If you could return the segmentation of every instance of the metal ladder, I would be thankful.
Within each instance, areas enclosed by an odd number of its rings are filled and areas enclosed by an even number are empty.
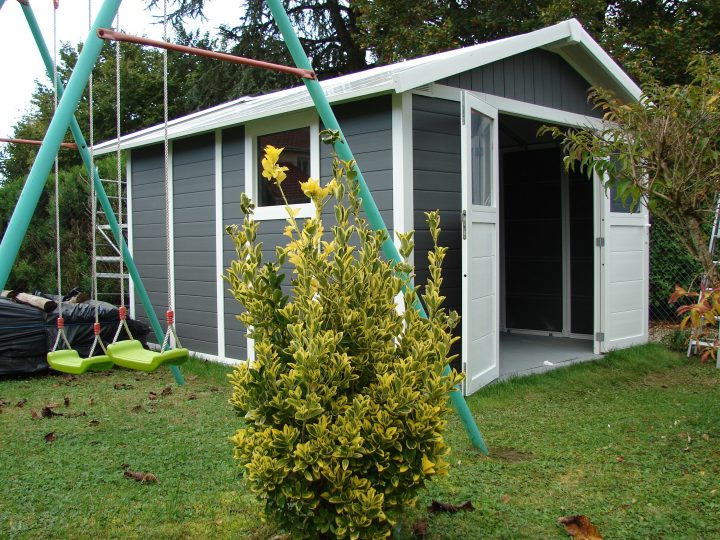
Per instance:
[[[98,281],[98,299],[108,301],[119,305],[120,288],[120,280],[125,280],[125,287],[126,295],[129,288],[129,275],[124,267],[122,273],[120,272],[121,252],[115,241],[105,212],[98,206],[97,210],[95,235],[96,241],[95,264],[95,271]],[[115,214],[119,213],[119,205],[122,204],[123,216],[127,215],[127,205],[125,200],[121,201],[115,192],[116,180],[101,179],[101,182],[107,186],[108,198]],[[127,224],[125,221],[122,225],[122,235],[127,238]],[[124,179],[123,181],[123,193],[126,193]]]
[[[712,258],[714,264],[718,265],[720,262],[717,257],[718,240],[720,236],[720,194],[717,199],[715,210],[713,226],[708,246],[708,251]],[[687,357],[697,353],[698,347],[712,347],[714,344],[705,340],[691,337],[688,344]],[[708,290],[709,285],[707,280],[707,276],[703,276],[701,283],[702,285],[700,294],[702,295],[702,290]],[[715,345],[720,342],[720,322],[716,316],[716,323],[718,323],[718,337]],[[717,354],[716,361],[716,367],[720,370],[720,354]],[[702,296],[699,296],[698,302],[702,301]]]

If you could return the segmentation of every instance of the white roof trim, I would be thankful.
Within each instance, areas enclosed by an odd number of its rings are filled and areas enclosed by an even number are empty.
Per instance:
[[[641,90],[591,37],[574,18],[537,31],[464,48],[440,53],[322,81],[321,85],[330,102],[354,99],[375,94],[392,92],[400,93],[515,55],[537,48],[545,48],[557,52],[592,84],[611,83],[629,98],[640,99]],[[301,86],[256,97],[244,97],[173,120],[168,125],[168,137],[174,139],[312,107],[313,103],[304,86]],[[129,149],[161,142],[164,137],[164,128],[162,124],[120,137],[121,149]],[[98,155],[114,151],[118,142],[114,139],[95,146],[94,152]],[[604,76],[595,76],[599,68]],[[585,55],[578,58],[578,51]]]

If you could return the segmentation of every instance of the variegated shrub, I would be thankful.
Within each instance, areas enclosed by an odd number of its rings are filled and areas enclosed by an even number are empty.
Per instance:
[[[430,277],[422,295],[429,319],[422,319],[414,309],[397,310],[396,297],[404,288],[404,305],[413,305],[415,290],[409,285],[413,270],[406,261],[413,248],[412,233],[400,235],[403,263],[393,265],[383,258],[381,248],[387,234],[371,230],[361,215],[358,188],[352,165],[335,159],[333,179],[324,187],[312,178],[301,185],[316,207],[316,218],[299,221],[288,206],[287,245],[276,248],[276,262],[264,262],[251,200],[242,195],[243,225],[227,227],[238,254],[225,276],[233,294],[245,310],[239,318],[255,342],[255,361],[239,365],[231,375],[232,403],[244,417],[244,424],[231,439],[248,484],[264,503],[265,513],[293,534],[293,538],[382,538],[389,537],[395,511],[412,504],[428,479],[447,470],[445,458],[448,450],[443,438],[449,393],[460,380],[459,374],[441,375],[451,358],[452,330],[458,322],[458,314],[443,309],[440,293],[441,265],[447,248],[438,247],[439,215],[430,212],[428,219],[435,245],[429,255]],[[263,177],[281,187],[286,171],[279,163],[280,148],[266,147]],[[326,230],[320,217],[323,206],[334,200],[335,225]],[[281,288],[285,278],[281,267],[287,263],[292,269],[291,293]]]

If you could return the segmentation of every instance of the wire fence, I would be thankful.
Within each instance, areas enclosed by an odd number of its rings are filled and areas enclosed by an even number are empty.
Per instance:
[[[702,275],[702,268],[688,254],[678,241],[676,235],[669,226],[659,221],[655,221],[650,230],[650,279],[649,301],[650,337],[656,339],[660,339],[671,330],[678,327],[679,319],[677,314],[678,304],[669,304],[669,298],[678,284],[684,288],[697,290],[698,285]]]

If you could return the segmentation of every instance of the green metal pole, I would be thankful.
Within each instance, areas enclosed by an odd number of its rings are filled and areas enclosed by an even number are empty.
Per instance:
[[[149,296],[122,234],[117,220],[99,175],[97,168],[92,166],[92,159],[84,136],[76,119],[73,115],[70,122],[70,129],[77,144],[80,154],[88,172],[92,175],[96,193],[99,201],[107,217],[114,236],[123,253],[124,260],[155,334],[158,343],[162,343],[164,339],[164,333],[150,300]],[[54,73],[53,60],[45,42],[33,11],[30,5],[21,4],[23,11],[50,78],[52,78]],[[170,366],[176,381],[179,385],[184,385],[184,379],[178,366]],[[64,94],[64,88],[59,76],[56,82],[59,98]]]
[[[354,161],[354,157],[320,84],[317,80],[304,78],[303,80],[323,123],[326,128],[339,131],[341,138],[334,146],[338,155],[343,161]],[[304,51],[280,0],[267,0],[268,5],[297,67],[312,70],[311,64]],[[488,449],[467,405],[460,391],[456,390],[451,393],[451,401],[464,426],[473,445],[487,455]],[[376,230],[388,230],[361,172],[356,163],[356,169],[360,195],[365,213],[371,227]],[[392,261],[401,262],[401,257],[393,241],[389,236],[383,244],[383,251],[386,257]],[[421,316],[426,318],[427,314],[421,304],[417,302],[415,306]],[[449,374],[450,368],[446,365],[445,374]]]

